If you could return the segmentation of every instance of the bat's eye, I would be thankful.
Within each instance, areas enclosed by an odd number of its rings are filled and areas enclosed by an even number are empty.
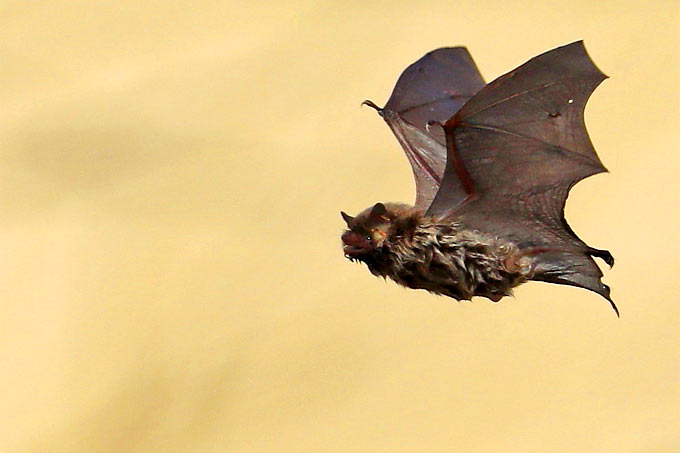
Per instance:
[[[372,236],[369,235],[365,237],[366,240],[370,242],[372,240]]]

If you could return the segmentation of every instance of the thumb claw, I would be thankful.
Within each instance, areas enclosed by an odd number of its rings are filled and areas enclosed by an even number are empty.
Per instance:
[[[374,109],[378,112],[382,112],[383,109],[375,104],[373,101],[369,100],[364,100],[361,104],[362,106],[365,105],[370,107]]]

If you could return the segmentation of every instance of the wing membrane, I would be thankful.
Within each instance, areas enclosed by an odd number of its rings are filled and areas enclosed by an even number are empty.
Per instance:
[[[536,254],[536,279],[578,286],[595,291],[609,299],[609,288],[600,281],[602,273],[590,256],[592,249],[577,237],[564,218],[564,208],[569,189],[581,179],[606,170],[600,161],[586,131],[584,120],[584,108],[592,92],[607,77],[592,63],[581,41],[538,55],[518,68],[488,84],[464,105],[444,126],[448,152],[447,164],[440,188],[426,214],[439,217],[452,217],[467,227],[491,233],[513,240],[522,248]],[[468,173],[473,182],[473,191],[461,191],[461,181]],[[463,165],[453,165],[457,161]]]
[[[383,109],[378,109],[402,146],[411,164],[416,182],[416,207],[425,210],[431,203],[440,186],[446,163],[446,139],[441,127],[428,127],[429,122],[445,122],[450,118],[476,93],[484,86],[484,82],[467,49],[460,47],[437,49],[427,54],[408,67],[399,78],[390,98]]]

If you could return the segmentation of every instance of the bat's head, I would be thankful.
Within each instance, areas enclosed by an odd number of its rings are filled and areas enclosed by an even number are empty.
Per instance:
[[[351,260],[363,260],[375,252],[381,249],[384,243],[391,221],[387,208],[383,203],[377,203],[374,206],[363,211],[354,218],[344,212],[340,212],[347,225],[348,229],[342,234],[343,250],[347,258]]]
[[[377,203],[353,217],[344,212],[340,213],[347,224],[347,228],[342,235],[343,249],[346,257],[351,260],[367,261],[381,251],[388,239],[394,223],[403,212],[407,211],[409,207],[402,205]]]

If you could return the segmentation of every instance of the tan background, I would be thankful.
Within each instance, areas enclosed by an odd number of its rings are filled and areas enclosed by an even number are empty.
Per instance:
[[[0,364],[0,452],[40,452],[509,451],[583,451],[652,452],[680,451],[680,351],[678,261],[680,39],[678,1],[462,2],[294,2],[245,6],[223,2],[3,2],[0,8]],[[538,283],[521,286],[513,300],[460,303],[388,284],[342,258],[340,208],[353,213],[377,201],[412,201],[411,171],[393,136],[373,111],[358,106],[365,97],[383,104],[403,68],[433,47],[466,44],[488,81],[543,51],[583,38],[593,59],[610,78],[597,90],[588,107],[587,120],[592,139],[611,172],[582,182],[569,197],[568,217],[575,230],[593,246],[612,249],[618,264],[605,275],[623,315],[618,320],[605,301],[588,291]]]

